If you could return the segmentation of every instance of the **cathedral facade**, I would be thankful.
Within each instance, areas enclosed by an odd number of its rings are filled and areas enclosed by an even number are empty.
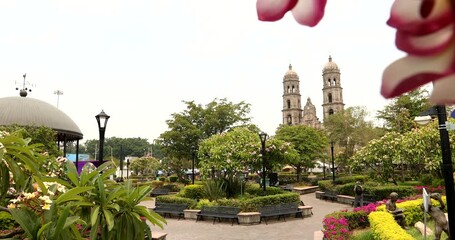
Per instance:
[[[302,110],[300,88],[300,82],[298,74],[292,69],[292,65],[289,65],[289,69],[285,74],[283,78],[283,108],[282,110],[283,124],[290,125],[307,125],[316,128],[322,128],[322,124],[316,114],[316,108],[312,103],[309,97],[307,99],[305,105]],[[344,107],[340,74],[341,76],[340,70],[336,63],[333,62],[331,56],[329,56],[329,60],[325,65],[322,71],[323,89],[322,87],[323,95],[323,102],[322,106],[323,114],[323,120],[327,119],[328,116],[344,109]]]

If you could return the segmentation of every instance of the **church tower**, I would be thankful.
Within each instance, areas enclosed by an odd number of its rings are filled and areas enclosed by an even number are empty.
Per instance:
[[[299,78],[296,72],[292,70],[292,66],[290,63],[289,69],[285,74],[283,78],[283,111],[282,109],[283,124],[292,125],[297,125],[301,124],[302,112],[301,102],[301,98],[299,84]]]
[[[340,78],[340,70],[335,62],[332,61],[332,57],[329,55],[329,61],[325,65],[322,72],[323,80],[323,105],[322,103],[323,110],[323,122],[327,119],[329,115],[331,115],[344,109],[342,90]]]

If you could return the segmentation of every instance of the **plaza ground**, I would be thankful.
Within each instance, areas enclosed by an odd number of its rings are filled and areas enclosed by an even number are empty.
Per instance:
[[[256,239],[311,240],[321,240],[322,236],[320,232],[322,228],[322,221],[324,216],[335,211],[339,211],[345,209],[352,209],[351,205],[342,204],[334,202],[317,199],[314,193],[304,194],[299,196],[305,205],[313,206],[313,216],[302,218],[287,217],[285,222],[282,220],[278,220],[271,218],[267,221],[268,225],[264,223],[252,225],[231,225],[230,221],[216,222],[214,225],[212,220],[200,221],[197,222],[191,219],[183,219],[179,220],[175,217],[171,218],[166,217],[167,223],[163,229],[152,225],[152,235],[154,231],[167,233],[167,240],[235,240]],[[152,201],[144,203],[146,206],[153,207],[155,202]]]

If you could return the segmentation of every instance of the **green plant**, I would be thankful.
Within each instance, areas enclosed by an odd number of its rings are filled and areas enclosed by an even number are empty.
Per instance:
[[[203,187],[205,186],[201,185],[187,185],[189,186],[185,186],[180,192],[179,195],[182,197],[184,197],[192,199],[199,199],[203,198],[203,191],[204,193]]]
[[[4,211],[0,211],[0,230],[6,230],[14,228],[15,222],[13,218],[10,213]]]
[[[204,183],[203,188],[203,197],[212,201],[222,198],[226,197],[226,189],[227,189],[224,181],[220,180],[209,180]]]
[[[169,175],[169,180],[172,184],[173,183],[177,182],[178,178],[178,176],[176,175],[171,175],[170,177]]]

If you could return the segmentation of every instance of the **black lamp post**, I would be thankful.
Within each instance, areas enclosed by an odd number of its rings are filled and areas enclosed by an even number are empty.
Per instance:
[[[266,195],[266,177],[265,160],[265,145],[267,138],[268,135],[264,132],[260,132],[259,135],[261,143],[261,147],[262,163],[262,171],[263,183],[262,181],[263,191],[264,195]]]
[[[440,137],[440,141],[442,156],[442,169],[443,175],[445,182],[446,198],[448,219],[449,230],[449,239],[451,239],[450,236],[454,236],[455,230],[455,209],[453,205],[455,200],[454,188],[453,171],[453,166],[451,157],[450,144],[449,137],[447,129],[447,118],[446,109],[445,105],[436,105],[429,110],[421,114],[424,115],[437,115],[438,119]],[[431,118],[423,117],[416,117],[416,121],[420,124],[428,123]],[[420,123],[423,119],[424,123]]]
[[[331,153],[332,169],[332,178],[334,184],[335,182],[335,174],[334,159],[334,142],[332,141],[330,142],[331,146]]]
[[[196,147],[193,146],[192,149],[192,183],[194,186],[195,178],[195,164],[196,152],[196,150],[197,152]]]
[[[129,179],[129,167],[130,163],[129,158],[126,159],[127,173],[127,179]]]
[[[108,119],[111,117],[105,113],[103,109],[99,114],[95,116],[98,124],[100,140],[99,141],[99,164],[100,166],[103,162],[104,144],[105,131]]]

